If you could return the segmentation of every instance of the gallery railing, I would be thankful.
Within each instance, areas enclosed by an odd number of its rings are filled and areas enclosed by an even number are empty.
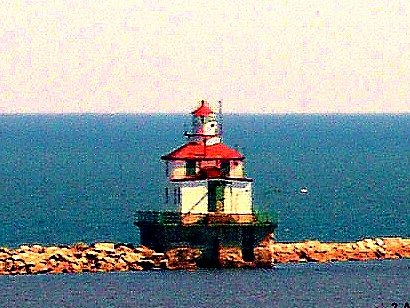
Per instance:
[[[217,213],[219,212],[202,214],[186,213],[163,211],[137,211],[135,215],[135,224],[138,225],[222,225],[239,224],[250,225],[273,226],[277,226],[278,218],[276,213],[257,212],[253,214],[239,214]]]

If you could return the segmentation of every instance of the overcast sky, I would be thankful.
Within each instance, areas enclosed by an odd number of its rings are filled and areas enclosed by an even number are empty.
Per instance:
[[[96,112],[100,113],[153,112],[190,112],[202,98],[212,103],[222,98],[225,112],[280,113],[386,112],[390,113],[410,112],[410,1],[360,1],[354,0],[334,1],[226,1],[138,1],[134,0],[22,1],[0,1],[0,113],[40,113]]]

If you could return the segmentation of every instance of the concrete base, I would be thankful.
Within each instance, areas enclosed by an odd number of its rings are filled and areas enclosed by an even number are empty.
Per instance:
[[[140,243],[159,252],[163,252],[176,247],[185,247],[198,248],[202,253],[197,265],[207,267],[219,267],[219,255],[220,247],[239,247],[242,251],[244,261],[254,261],[254,248],[268,235],[274,232],[275,225],[243,225],[239,224],[213,225],[169,225],[147,224],[139,224],[140,234]]]

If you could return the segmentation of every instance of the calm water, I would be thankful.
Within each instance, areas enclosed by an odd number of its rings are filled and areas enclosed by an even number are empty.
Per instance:
[[[383,307],[391,307],[392,303],[398,303],[400,308],[409,300],[410,281],[408,277],[410,269],[410,260],[371,262],[362,263],[356,262],[350,263],[279,265],[273,270],[201,270],[194,272],[181,271],[169,272],[151,272],[57,275],[19,276],[0,277],[0,287],[2,291],[0,302],[1,307],[54,307],[58,306],[69,307],[173,307]]]
[[[184,142],[182,134],[190,120],[188,116],[144,115],[84,115],[54,116],[41,115],[37,116],[0,116],[0,215],[2,223],[0,230],[0,245],[13,247],[25,243],[57,244],[95,241],[138,242],[138,233],[132,224],[134,211],[140,209],[167,209],[161,198],[164,169],[159,157]],[[279,212],[280,222],[276,238],[281,241],[316,239],[326,241],[348,241],[370,236],[397,236],[410,237],[410,115],[375,115],[363,116],[319,115],[249,116],[226,115],[225,120],[225,143],[237,146],[247,156],[247,175],[255,179],[255,205],[259,210]],[[154,273],[54,276],[0,277],[0,283],[14,286],[7,289],[11,299],[27,295],[29,302],[41,303],[41,295],[54,300],[64,299],[67,305],[78,305],[74,302],[82,296],[84,305],[95,300],[98,305],[116,306],[114,299],[129,305],[139,298],[138,289],[147,288],[147,294],[157,295],[158,306],[176,299],[163,290],[181,292],[181,286],[195,293],[198,298],[202,287],[208,296],[217,293],[227,303],[236,303],[240,291],[248,298],[236,304],[242,305],[253,301],[268,304],[274,300],[300,302],[313,303],[314,285],[325,300],[349,291],[348,282],[358,284],[348,297],[378,300],[377,292],[391,292],[391,297],[400,296],[400,284],[410,295],[409,285],[402,282],[408,280],[409,266],[408,261],[351,264],[283,266],[274,271],[234,271],[183,273]],[[64,285],[69,292],[46,293],[40,286],[58,289],[58,285]],[[300,187],[308,187],[309,195],[299,194]],[[221,289],[212,289],[216,278],[222,284]],[[105,303],[91,298],[100,292]],[[262,286],[262,296],[254,287],[259,281]],[[32,297],[37,292],[38,302]],[[407,278],[401,271],[407,269]],[[190,304],[190,298],[181,304]],[[22,291],[13,295],[14,290]],[[306,281],[310,277],[312,284]]]

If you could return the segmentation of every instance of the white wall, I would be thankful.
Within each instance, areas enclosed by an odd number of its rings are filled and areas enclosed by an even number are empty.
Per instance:
[[[183,182],[179,183],[181,191],[181,212],[184,213],[208,213],[208,206],[207,185],[207,181],[191,181],[189,182]]]
[[[243,166],[243,162],[241,161],[231,161],[230,166],[230,171],[229,176],[233,178],[242,178],[244,174]],[[236,164],[238,165],[235,165]]]
[[[169,190],[169,202],[173,204],[174,194],[173,196],[175,187],[180,190],[180,201],[179,208],[182,213],[194,213],[192,214],[208,213],[208,182],[205,180],[201,181],[186,181],[173,183],[173,187]],[[233,214],[252,214],[252,182],[232,181],[227,184],[224,191],[225,196],[223,212]]]
[[[225,188],[224,213],[252,214],[252,187],[251,182],[245,182],[233,181],[231,185],[227,185]]]

